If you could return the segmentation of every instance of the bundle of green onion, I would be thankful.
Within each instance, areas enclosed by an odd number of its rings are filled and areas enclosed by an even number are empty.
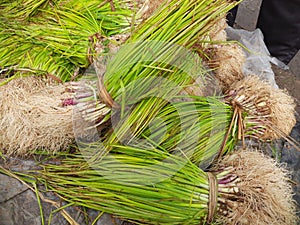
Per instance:
[[[0,62],[1,68],[10,72],[16,72],[15,76],[26,73],[49,74],[59,78],[63,81],[69,80],[78,73],[80,69],[85,69],[90,64],[89,59],[94,53],[88,50],[96,41],[97,34],[108,36],[129,32],[137,23],[134,19],[137,9],[127,7],[127,1],[114,1],[113,12],[109,3],[105,1],[91,0],[93,1],[56,1],[52,2],[46,1],[31,1],[24,0],[21,5],[19,1],[7,2],[5,1],[0,3],[0,12],[2,16],[0,20]]]
[[[173,80],[169,77],[172,76],[182,80],[183,85],[191,84],[193,80],[203,73],[203,68],[200,63],[201,59],[189,52],[196,42],[204,41],[209,32],[211,27],[218,21],[220,14],[224,14],[238,3],[225,0],[212,0],[208,1],[198,0],[184,1],[170,1],[148,19],[138,26],[125,45],[115,57],[109,68],[107,68],[105,75],[105,85],[107,90],[114,100],[119,95],[122,85],[125,87],[135,80],[141,78],[152,76],[161,76]],[[183,75],[184,68],[191,70],[190,66],[198,66],[196,74],[194,69],[194,74]],[[196,60],[196,64],[191,64],[191,60]]]
[[[232,118],[231,108],[216,97],[210,97],[188,96],[193,99],[186,101],[177,101],[174,97],[175,102],[167,104],[159,110],[153,106],[149,106],[149,102],[144,101],[122,118],[118,117],[118,114],[112,118],[114,122],[112,127],[106,134],[103,143],[107,146],[112,144],[121,143],[129,146],[136,143],[150,144],[155,143],[163,151],[168,151],[172,152],[175,150],[183,153],[193,162],[202,168],[208,167],[217,156],[226,152],[230,152],[234,147],[237,141],[237,129],[228,135],[228,139],[224,140],[229,128],[229,122]],[[141,107],[147,108],[148,112],[143,115],[140,114]]]
[[[139,115],[145,115],[141,118],[147,119],[150,110],[155,114],[170,100],[192,84],[196,80],[207,72],[204,68],[198,55],[188,50],[196,43],[204,41],[214,23],[219,20],[219,15],[225,13],[238,3],[224,0],[212,1],[194,0],[192,1],[170,1],[151,17],[142,23],[131,36],[128,40],[125,45],[121,47],[117,54],[113,55],[113,60],[109,61],[110,54],[105,51],[105,45],[99,47],[104,50],[95,60],[95,65],[99,81],[98,86],[100,98],[95,100],[106,104],[108,108],[120,108],[122,116],[126,110],[126,107],[134,104],[141,100],[134,108],[139,110]],[[103,119],[104,115],[102,114],[103,104],[98,109],[86,109],[94,112],[90,122],[94,123],[94,126],[100,125],[110,119],[110,115]],[[98,92],[95,87],[90,93]],[[137,120],[139,117],[132,117],[132,120]],[[85,98],[79,97],[83,102]],[[94,105],[89,102],[87,106]],[[87,101],[91,100],[88,95]]]
[[[244,151],[236,153],[224,159],[216,165],[212,172],[205,172],[187,159],[184,154],[173,155],[150,146],[143,146],[139,145],[130,147],[119,145],[113,145],[109,154],[100,159],[90,158],[84,159],[80,156],[67,158],[59,164],[51,165],[43,165],[43,169],[39,171],[36,177],[52,191],[70,203],[114,214],[124,219],[141,224],[202,224],[214,222],[221,224],[295,224],[295,206],[292,199],[292,193],[285,170],[278,168],[271,159],[266,158],[257,152]],[[93,146],[89,146],[92,153],[98,148],[100,154],[103,149],[95,142]]]

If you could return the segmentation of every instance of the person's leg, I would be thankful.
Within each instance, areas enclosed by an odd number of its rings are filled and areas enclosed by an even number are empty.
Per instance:
[[[237,14],[238,6],[235,7],[231,10],[229,11],[226,18],[227,20],[227,22],[229,26],[233,27],[235,20]]]
[[[265,42],[272,56],[274,56],[285,63],[288,64],[300,48],[300,0],[290,0],[286,1],[280,0],[264,0],[262,4],[258,21],[257,27],[261,29],[264,35]]]

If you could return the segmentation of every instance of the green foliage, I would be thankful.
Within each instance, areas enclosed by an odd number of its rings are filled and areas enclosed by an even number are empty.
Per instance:
[[[175,97],[172,103],[168,103],[162,99],[152,98],[146,99],[140,102],[122,118],[118,119],[114,119],[115,123],[112,130],[106,136],[104,143],[107,145],[114,143],[121,143],[127,145],[148,144],[152,144],[164,151],[182,154],[182,153],[197,165],[203,168],[209,166],[222,149],[222,145],[232,117],[231,108],[215,97],[207,98],[195,96],[183,96],[176,98],[180,100],[185,99],[185,101],[177,101]],[[225,144],[223,151],[228,153],[234,148],[236,141],[237,131],[230,134],[228,139]]]
[[[9,68],[16,73],[23,74],[25,68],[29,68],[31,72],[49,74],[59,77],[63,81],[71,80],[74,71],[79,68],[83,69],[88,67],[90,63],[88,59],[89,55],[88,50],[91,45],[90,37],[98,33],[105,36],[122,33],[127,31],[132,27],[130,22],[134,16],[134,11],[124,6],[125,3],[121,1],[114,1],[115,5],[115,12],[111,9],[109,3],[100,5],[101,1],[59,1],[55,2],[43,1],[24,1],[21,3],[15,0],[12,4],[4,3],[0,3],[0,12],[3,15],[0,20],[0,68]]]
[[[218,21],[219,15],[226,12],[236,4],[224,0],[212,1],[205,1],[194,0],[190,1],[171,1],[138,27],[127,42],[108,64],[104,57],[98,61],[105,70],[105,85],[108,92],[114,100],[120,107],[120,116],[116,121],[112,130],[106,135],[106,144],[125,143],[129,144],[136,138],[156,142],[158,138],[162,138],[158,143],[162,148],[171,151],[180,146],[182,151],[189,157],[193,158],[192,161],[205,167],[218,152],[222,143],[230,117],[229,108],[223,104],[216,101],[211,105],[200,98],[195,97],[194,102],[169,104],[176,99],[182,90],[190,85],[199,77],[207,75],[199,57],[188,49],[205,38],[211,27]],[[230,151],[235,143],[235,133],[233,133],[223,150]],[[155,122],[156,116],[164,121],[151,127],[156,131],[151,134],[147,130],[150,124]],[[167,126],[166,134],[162,133],[165,122]],[[215,112],[216,122],[210,119]],[[177,112],[178,108],[182,111]]]
[[[112,147],[111,154],[98,161],[89,161],[89,164],[79,156],[76,158],[70,158],[65,160],[59,165],[45,165],[42,171],[39,172],[40,181],[46,184],[48,188],[58,194],[64,199],[74,204],[90,208],[115,214],[123,218],[145,222],[164,224],[197,224],[205,219],[207,211],[207,205],[209,188],[206,174],[203,171],[183,157],[175,156],[154,148],[149,151],[149,148],[121,146],[116,145]]]

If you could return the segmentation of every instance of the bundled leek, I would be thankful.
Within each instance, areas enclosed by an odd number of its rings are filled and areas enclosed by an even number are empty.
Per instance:
[[[208,167],[214,159],[226,152],[230,152],[234,147],[237,141],[237,129],[228,135],[228,138],[225,140],[229,127],[232,116],[231,108],[216,97],[210,97],[206,98],[197,96],[188,96],[192,99],[181,102],[174,98],[175,102],[169,103],[160,110],[156,110],[155,106],[147,107],[149,102],[144,101],[139,106],[122,118],[113,118],[114,123],[112,128],[106,133],[103,143],[106,147],[112,144],[120,143],[125,144],[130,146],[136,143],[150,144],[155,143],[163,151],[180,151],[193,162],[203,168]],[[142,106],[146,108],[150,111],[144,115],[148,116],[139,115]],[[82,147],[81,150],[86,151]]]
[[[92,157],[84,159],[80,156],[67,158],[60,164],[50,165],[44,165],[43,170],[39,171],[37,177],[52,191],[67,201],[78,205],[114,214],[122,218],[142,224],[203,224],[217,221],[222,224],[260,224],[264,225],[271,224],[295,224],[295,208],[286,170],[277,167],[272,160],[257,152],[244,151],[236,153],[222,160],[208,173],[201,170],[187,159],[184,154],[178,155],[171,155],[158,149],[139,145],[130,147],[113,145],[110,154],[98,159]],[[101,152],[101,146],[96,144],[89,149],[93,152],[97,149]]]
[[[109,36],[115,34],[125,33],[130,31],[131,27],[136,25],[134,19],[137,9],[127,7],[127,1],[114,1],[114,12],[107,1],[58,1],[50,3],[49,1],[24,1],[23,5],[16,1],[8,3],[4,2],[0,3],[0,13],[6,16],[0,18],[0,66],[6,70],[16,72],[16,76],[22,73],[50,74],[59,78],[64,81],[69,80],[78,73],[80,69],[85,69],[90,64],[89,59],[95,53],[89,52],[89,48],[93,45],[98,34]]]
[[[113,61],[111,66],[118,68],[120,71],[115,69],[111,70],[107,69],[105,76],[105,87],[113,99],[117,97],[122,85],[126,86],[136,79],[152,76],[163,76],[169,78],[169,76],[178,77],[180,75],[182,80],[186,79],[184,86],[191,84],[191,82],[204,72],[200,63],[201,59],[194,56],[190,56],[190,51],[195,43],[204,41],[214,23],[219,20],[219,15],[225,13],[237,4],[226,0],[209,1],[197,0],[191,1],[170,1],[152,16],[141,24],[135,31],[127,42],[128,46],[121,48],[122,53],[118,53]],[[188,74],[183,77],[182,68],[178,67],[178,62],[182,67],[187,68],[191,66],[198,66],[196,74]],[[196,60],[196,63],[191,65],[190,60]],[[177,70],[173,71],[175,65]]]
[[[87,111],[92,111],[93,115],[88,117],[90,122],[95,126],[101,125],[110,118],[101,112],[108,112],[110,108],[119,108],[123,116],[127,106],[137,103],[132,110],[139,111],[139,115],[144,115],[143,119],[147,120],[149,109],[154,116],[160,110],[171,100],[177,95],[194,83],[195,79],[196,80],[207,72],[204,68],[199,57],[188,49],[193,47],[194,44],[203,41],[206,37],[211,27],[213,27],[215,22],[219,20],[219,15],[224,13],[233,7],[236,3],[224,0],[212,1],[192,0],[194,1],[170,1],[151,17],[140,25],[111,61],[107,61],[107,56],[104,43],[99,43],[98,48],[100,53],[95,62],[98,79],[99,99],[95,100],[99,108],[87,108],[96,104],[92,102],[86,102]],[[82,100],[81,96],[85,94],[85,88],[78,85],[79,94],[78,98]],[[136,120],[141,120],[140,124],[146,124],[138,117],[132,116],[132,124]],[[97,92],[96,87],[89,93]],[[91,99],[89,95],[87,99]],[[202,81],[202,88],[204,84]]]

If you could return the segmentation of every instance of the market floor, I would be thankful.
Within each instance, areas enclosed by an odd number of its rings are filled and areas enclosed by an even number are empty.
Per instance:
[[[285,89],[294,97],[297,105],[296,108],[296,115],[298,123],[294,128],[290,136],[300,144],[300,79],[296,75],[292,73],[288,70],[286,71],[279,68],[273,65],[273,69],[275,76],[276,82],[280,88]],[[294,147],[287,142],[286,141],[283,145],[281,153],[281,162],[286,164],[289,170],[291,171],[292,175],[293,182],[295,182],[294,191],[295,189],[295,195],[294,197],[298,204],[298,209],[299,207],[298,213],[300,218],[300,152]],[[298,224],[300,224],[300,220],[299,222]]]
[[[297,117],[299,122],[300,120],[300,78],[297,78],[295,74],[292,73],[288,70],[283,70],[275,66],[272,67],[272,68],[275,74],[275,78],[276,82],[280,88],[285,89],[289,92],[289,94],[293,96],[296,100],[297,106],[296,111],[297,109]]]

